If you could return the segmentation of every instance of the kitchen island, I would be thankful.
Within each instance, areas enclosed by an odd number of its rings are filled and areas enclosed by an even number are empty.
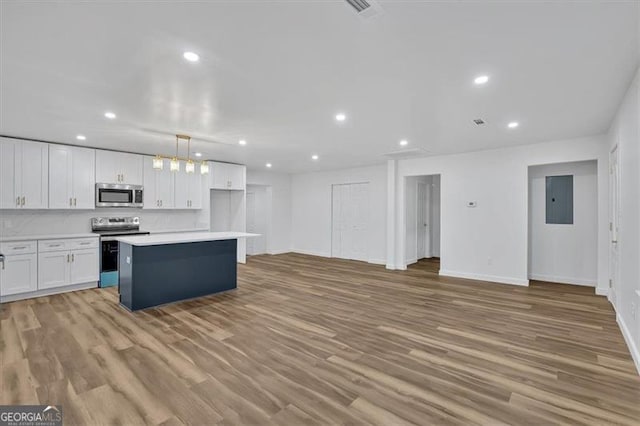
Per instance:
[[[190,232],[181,233],[129,236],[116,237],[119,244],[119,282],[120,304],[132,311],[226,291],[237,288],[237,239],[254,237],[259,235],[240,232]]]

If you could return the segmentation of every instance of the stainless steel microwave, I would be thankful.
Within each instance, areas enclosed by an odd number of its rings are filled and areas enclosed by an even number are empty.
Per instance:
[[[97,183],[96,186],[96,207],[116,207],[139,208],[143,208],[143,186],[137,185],[119,184]]]

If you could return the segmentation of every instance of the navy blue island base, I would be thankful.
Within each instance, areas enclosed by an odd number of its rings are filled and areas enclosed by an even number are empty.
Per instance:
[[[204,241],[154,245],[133,245],[120,241],[119,246],[119,289],[121,305],[132,311],[148,308],[179,301],[213,294],[237,288],[237,238],[226,240]]]

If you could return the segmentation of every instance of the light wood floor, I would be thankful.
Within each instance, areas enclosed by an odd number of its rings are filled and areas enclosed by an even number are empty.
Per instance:
[[[437,277],[433,262],[421,261],[405,272],[387,271],[382,266],[290,254],[252,257],[239,271],[239,289],[228,293],[132,314],[117,306],[114,289],[95,289],[1,305],[1,404],[62,404],[66,424],[244,424],[248,425],[353,424],[497,424],[602,423],[638,424],[640,417],[640,382],[608,302],[588,288],[540,283],[527,288]]]

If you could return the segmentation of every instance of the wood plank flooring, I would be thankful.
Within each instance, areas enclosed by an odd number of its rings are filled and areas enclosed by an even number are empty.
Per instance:
[[[527,288],[439,277],[434,262],[420,262],[402,273],[363,263],[292,254],[254,257],[239,267],[239,290],[132,314],[117,306],[115,289],[94,289],[0,305],[1,404],[62,404],[66,425],[117,424],[129,425],[230,424],[258,425],[343,424],[638,424],[640,420],[640,382],[608,302],[588,288],[540,283]]]

